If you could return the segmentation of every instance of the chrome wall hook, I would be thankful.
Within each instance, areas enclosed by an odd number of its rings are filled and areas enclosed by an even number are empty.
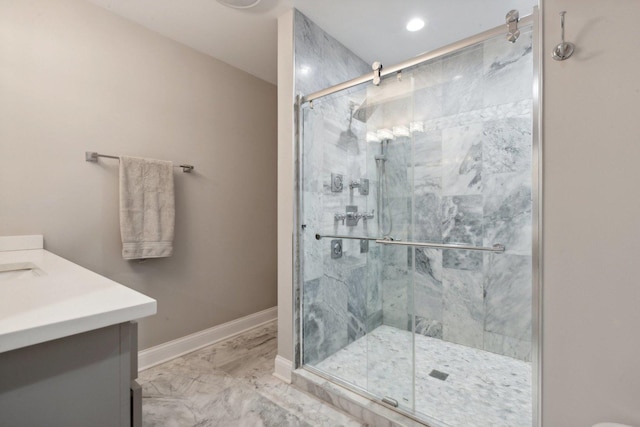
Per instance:
[[[565,42],[565,17],[566,11],[560,12],[561,20],[561,43],[556,46],[553,52],[552,56],[554,60],[561,61],[565,60],[571,57],[573,53],[575,48],[574,44],[569,42]]]

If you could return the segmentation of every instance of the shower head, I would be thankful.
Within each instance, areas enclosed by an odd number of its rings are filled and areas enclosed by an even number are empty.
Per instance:
[[[347,130],[341,132],[338,140],[337,145],[341,147],[346,150],[355,154],[359,153],[359,148],[358,139],[357,135],[353,132],[352,127],[352,122],[354,115],[354,110],[357,104],[351,102],[350,105],[349,121]]]
[[[367,122],[373,114],[377,108],[377,105],[368,105],[366,98],[359,107],[354,111],[352,116],[357,120],[363,123]]]

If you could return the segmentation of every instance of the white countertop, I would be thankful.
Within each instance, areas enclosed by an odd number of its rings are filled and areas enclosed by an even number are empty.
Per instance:
[[[37,276],[32,274],[23,275],[19,278],[0,280],[0,352],[3,352],[100,328],[137,319],[155,314],[157,309],[155,300],[42,249],[23,249],[25,245],[14,246],[23,250],[9,250],[7,242],[16,243],[16,237],[7,238],[0,237],[0,265],[19,263],[32,263],[45,273]],[[33,236],[24,236],[30,238],[34,242]],[[18,239],[18,243],[26,241]],[[32,247],[37,245],[27,244]]]

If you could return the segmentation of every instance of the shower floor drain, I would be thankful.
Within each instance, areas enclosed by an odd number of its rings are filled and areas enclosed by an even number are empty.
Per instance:
[[[449,375],[449,374],[433,369],[429,374],[429,376],[433,377],[440,380],[445,381]]]

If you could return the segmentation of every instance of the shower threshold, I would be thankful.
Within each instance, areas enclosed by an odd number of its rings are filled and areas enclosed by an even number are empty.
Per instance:
[[[531,363],[417,334],[415,336],[415,397],[413,390],[412,343],[413,333],[389,326],[383,325],[320,362],[311,366],[328,378],[334,377],[358,390],[365,390],[384,397],[389,396],[400,403],[400,410],[409,413],[432,426],[478,426],[531,427],[532,421]],[[403,422],[395,425],[411,425]],[[333,390],[341,388],[334,385]],[[370,400],[367,406],[372,407]]]

